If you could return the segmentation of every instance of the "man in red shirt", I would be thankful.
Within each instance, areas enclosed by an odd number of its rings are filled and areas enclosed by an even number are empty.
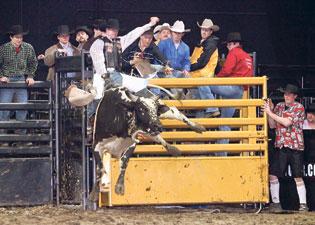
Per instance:
[[[233,32],[228,34],[226,43],[229,51],[226,60],[222,69],[217,75],[217,77],[249,77],[253,76],[253,66],[252,59],[248,53],[243,50],[241,45],[242,41],[241,34],[238,32]],[[208,99],[214,99],[213,93],[222,97],[222,99],[238,99],[242,98],[243,94],[243,86],[210,86],[210,91]],[[235,111],[235,108],[231,108],[223,107],[221,110],[221,118],[228,118],[232,117]],[[217,114],[219,110],[218,108],[208,108],[207,111],[213,114]],[[219,129],[221,131],[229,131],[232,129],[228,126],[220,126]],[[221,139],[216,142],[222,144],[228,144],[230,140],[226,139]],[[225,156],[228,154],[225,152],[221,152],[216,154],[218,156]],[[210,115],[206,117],[212,117]]]
[[[269,100],[264,104],[263,109],[268,114],[268,121],[270,129],[275,129],[276,133],[274,158],[270,164],[270,173],[269,177],[270,183],[270,189],[272,201],[270,208],[276,211],[280,211],[279,184],[278,177],[282,177],[287,170],[289,164],[291,169],[292,175],[295,181],[300,203],[299,211],[307,211],[308,209],[306,203],[306,189],[302,178],[303,174],[303,153],[304,147],[303,128],[303,124],[305,116],[305,113],[303,105],[295,101],[300,89],[294,85],[288,84],[282,92],[284,92],[284,101],[277,104],[274,109],[272,102]]]

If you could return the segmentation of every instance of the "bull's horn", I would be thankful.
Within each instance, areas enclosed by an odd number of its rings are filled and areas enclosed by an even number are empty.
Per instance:
[[[127,89],[126,94],[130,99],[131,101],[136,102],[139,98],[140,97],[133,94],[129,91]]]
[[[175,100],[179,100],[175,97],[175,95],[171,93],[171,92],[164,88],[160,86],[151,84],[148,84],[147,87],[150,88],[157,88],[163,91],[173,99]]]

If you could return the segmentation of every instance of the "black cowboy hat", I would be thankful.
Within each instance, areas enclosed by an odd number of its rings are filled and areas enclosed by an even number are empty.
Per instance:
[[[278,90],[283,93],[287,92],[290,93],[297,94],[298,96],[299,92],[300,92],[298,87],[292,84],[287,84],[285,88],[279,88]]]
[[[57,27],[57,31],[55,32],[54,33],[54,34],[59,35],[68,35],[73,34],[73,31],[70,31],[70,29],[68,25],[60,25]]]
[[[92,25],[92,28],[95,29],[99,30],[100,29],[100,25],[102,24],[106,24],[106,20],[104,19],[95,19]]]
[[[23,30],[23,26],[21,25],[15,25],[11,26],[8,32],[7,33],[7,34],[12,35],[25,35],[29,33],[28,29],[27,31],[25,31]]]
[[[315,103],[313,103],[309,105],[306,109],[306,113],[315,113]]]
[[[241,34],[238,32],[231,32],[229,33],[228,33],[226,41],[223,42],[223,44],[231,42],[243,42],[242,37],[241,39]]]
[[[152,35],[153,37],[154,33],[152,28],[144,32],[141,36],[146,35]]]
[[[80,31],[84,31],[87,35],[91,36],[92,31],[86,26],[77,26],[75,30],[75,33],[78,33]]]
[[[100,23],[98,29],[103,32],[106,32],[107,24],[107,23],[104,19],[104,21]]]
[[[118,19],[110,18],[109,20],[108,18],[107,24],[107,28],[110,28],[119,30],[120,28],[119,21]]]

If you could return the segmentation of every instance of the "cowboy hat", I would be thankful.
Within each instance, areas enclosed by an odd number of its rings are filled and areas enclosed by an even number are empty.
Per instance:
[[[315,114],[315,103],[310,104],[308,107],[307,107],[305,111],[307,112],[305,113],[311,113]]]
[[[107,28],[114,29],[115,29],[119,30],[120,28],[119,20],[118,19],[110,18],[109,20],[108,18],[107,24]]]
[[[161,31],[166,29],[169,30],[170,30],[170,25],[167,23],[163,23],[162,25],[158,25],[154,28],[153,33],[155,34]]]
[[[95,29],[99,30],[100,29],[100,25],[105,23],[106,25],[106,20],[102,19],[96,19],[93,21],[92,28]]]
[[[188,29],[185,29],[185,25],[184,25],[183,21],[181,21],[177,20],[170,29],[172,31],[178,33],[190,32],[192,30]]]
[[[298,96],[299,92],[299,88],[296,86],[291,84],[287,84],[285,88],[279,88],[278,90],[283,93],[287,92],[290,93],[297,94]]]
[[[107,23],[108,22],[104,21],[100,23],[98,29],[99,30],[102,32],[106,32],[107,27]]]
[[[64,95],[67,98],[71,105],[79,107],[85,106],[87,105],[94,100],[95,96],[94,94],[83,90],[78,88],[76,85],[70,85],[65,92]]]
[[[231,42],[243,42],[242,37],[241,39],[241,34],[238,32],[230,32],[229,34],[228,32],[227,39],[227,40],[223,42],[223,44]]]
[[[54,34],[59,35],[68,35],[73,34],[73,31],[70,31],[69,26],[67,25],[60,25],[57,27],[57,31],[55,32],[54,33]]]
[[[219,31],[219,29],[220,29],[218,25],[214,25],[211,19],[204,19],[204,20],[200,26],[199,22],[197,22],[198,27],[201,28],[210,29],[214,31],[215,32]]]
[[[87,35],[91,36],[91,32],[92,33],[90,29],[89,30],[87,26],[77,26],[75,30],[75,33],[78,33],[80,31],[84,31]]]
[[[11,26],[8,32],[7,33],[7,34],[12,35],[25,35],[29,33],[28,29],[27,31],[24,31],[22,25],[14,25],[12,26]]]

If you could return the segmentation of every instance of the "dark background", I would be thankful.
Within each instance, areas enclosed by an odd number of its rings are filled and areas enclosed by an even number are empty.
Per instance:
[[[117,0],[115,1],[105,0],[10,0],[1,0],[0,5],[0,29],[2,34],[1,43],[9,40],[5,33],[12,24],[21,24],[30,30],[30,34],[26,36],[25,40],[33,45],[37,53],[43,53],[45,49],[56,42],[53,33],[56,29],[56,25],[67,24],[74,29],[76,25],[91,24],[94,18],[116,18],[120,19],[123,34],[137,26],[141,26],[149,21],[149,16],[159,16],[162,22],[167,22],[172,25],[175,20],[180,19],[184,21],[187,28],[192,28],[191,32],[184,37],[184,41],[193,49],[193,45],[200,40],[199,29],[196,24],[197,20],[201,23],[204,18],[210,18],[222,28],[215,34],[224,40],[228,32],[240,31],[245,41],[244,46],[247,51],[257,51],[259,74],[266,74],[281,83],[285,78],[286,82],[290,81],[308,87],[312,87],[315,59],[315,28],[315,13],[314,0],[274,0],[270,1],[262,0],[178,0],[167,1],[165,0],[155,1],[132,0],[128,1]],[[223,44],[220,48],[221,53],[227,52]],[[39,71],[43,69],[40,63]]]

